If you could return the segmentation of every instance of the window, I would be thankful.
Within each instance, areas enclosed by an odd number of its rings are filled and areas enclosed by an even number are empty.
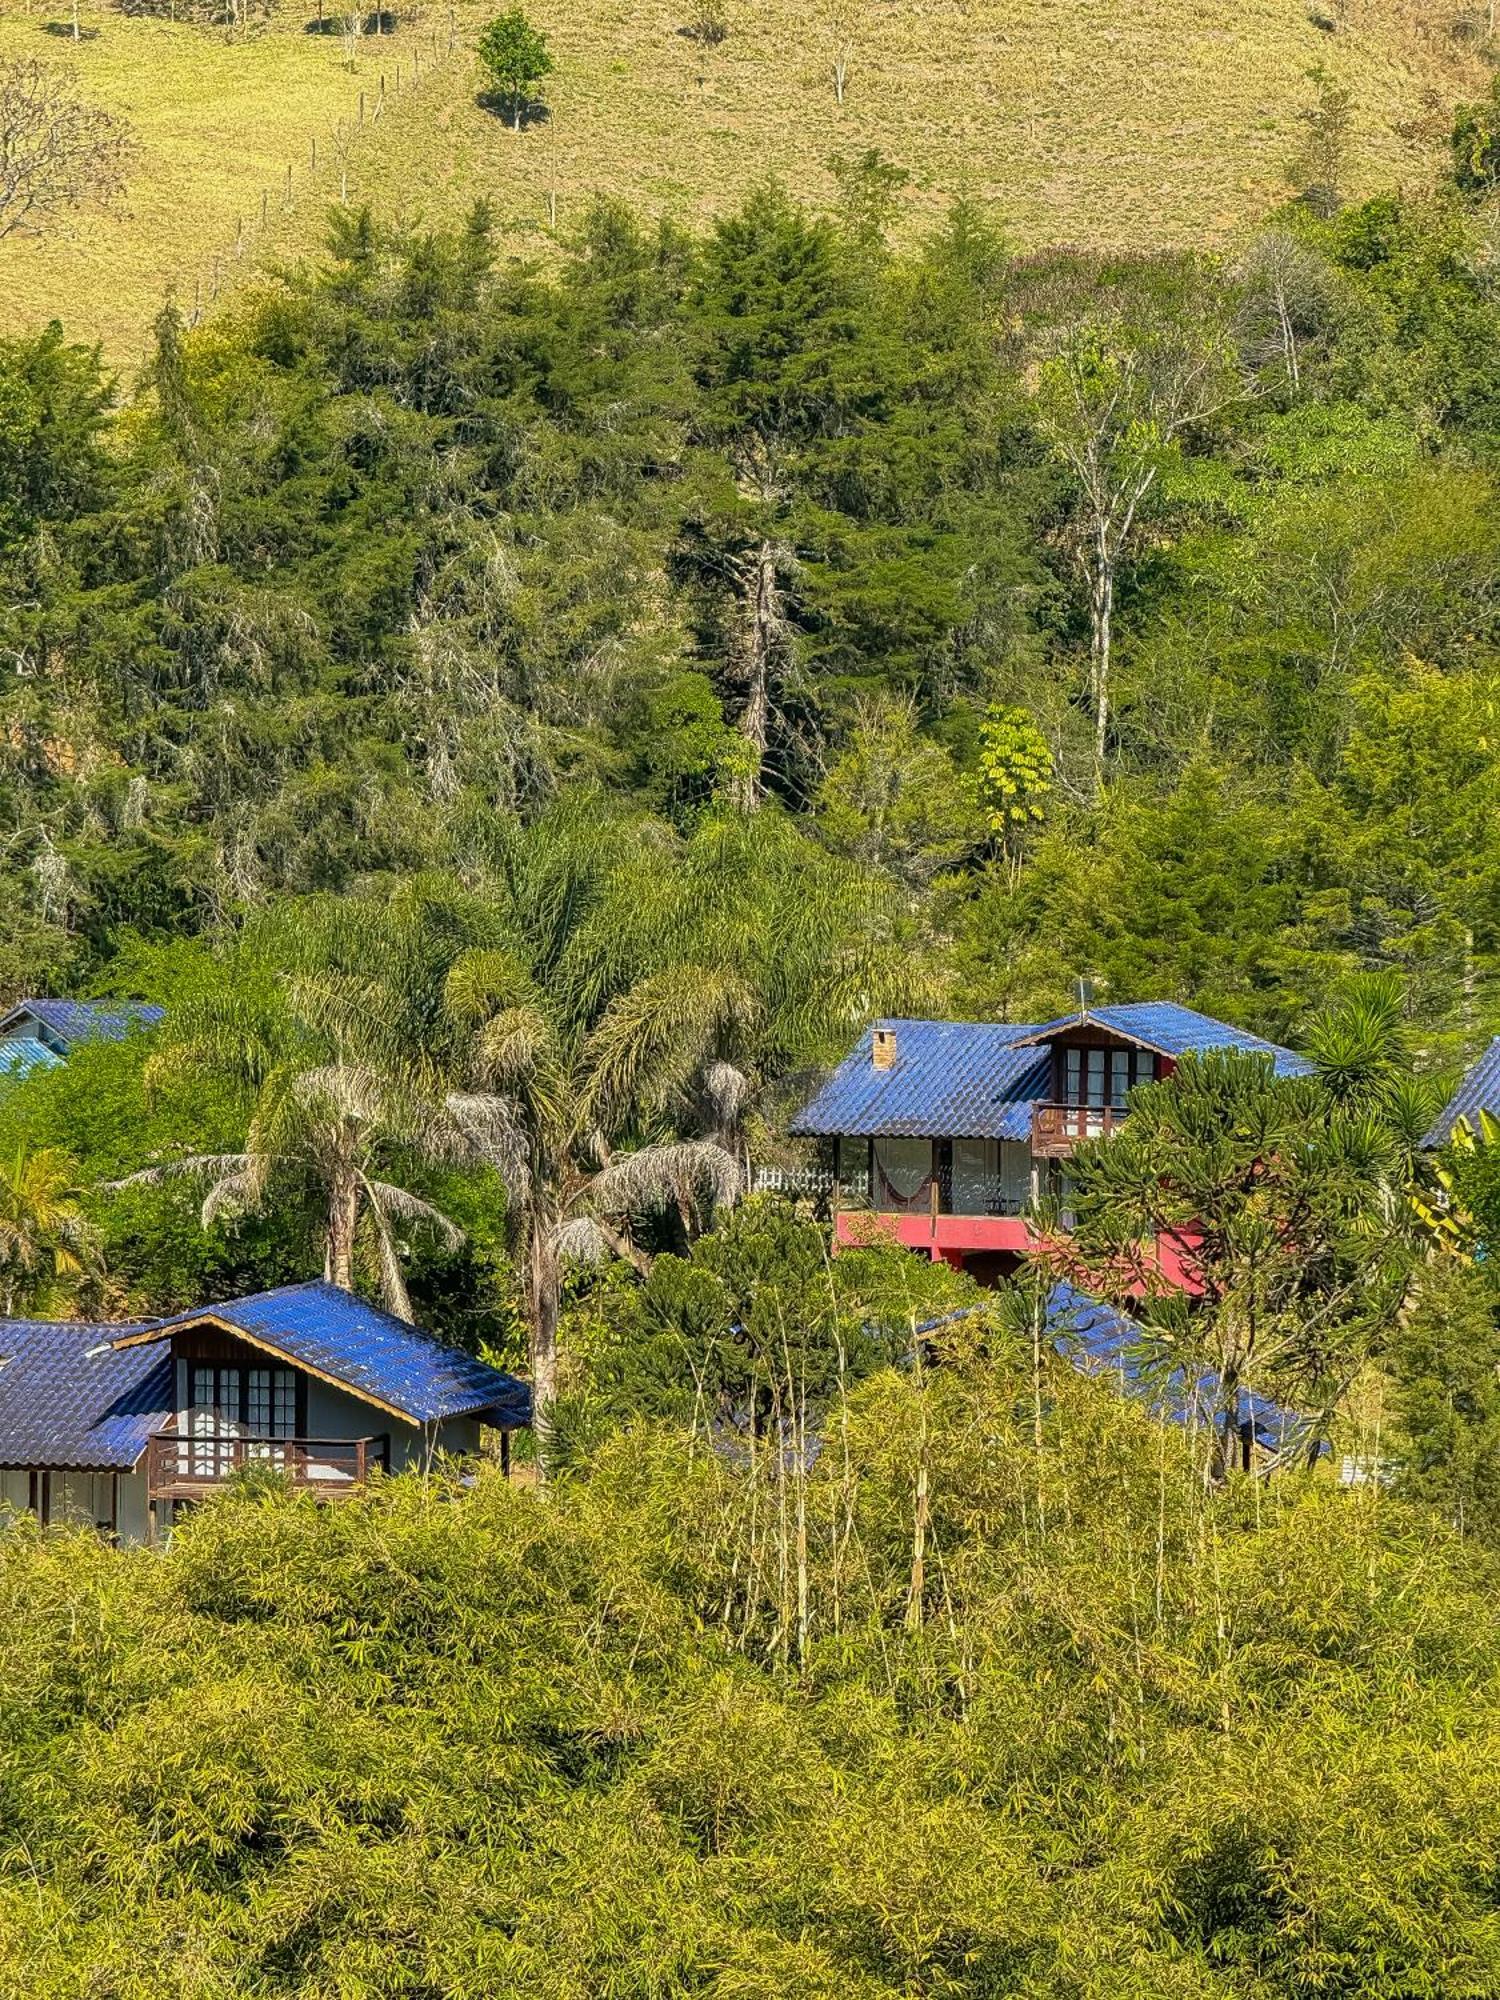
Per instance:
[[[193,1362],[188,1367],[188,1405],[183,1426],[189,1442],[184,1455],[195,1477],[224,1477],[243,1454],[284,1458],[273,1442],[293,1438],[296,1424],[296,1375],[290,1368],[257,1365],[249,1368]],[[242,1437],[258,1441],[237,1451],[235,1446]]]
[[[1110,1103],[1114,1109],[1123,1109],[1131,1082],[1131,1067],[1133,1051],[1118,1049],[1111,1052],[1111,1078]]]
[[[1102,1048],[1092,1048],[1086,1051],[1087,1065],[1087,1104],[1093,1108],[1102,1108],[1105,1101],[1105,1086],[1107,1051]]]

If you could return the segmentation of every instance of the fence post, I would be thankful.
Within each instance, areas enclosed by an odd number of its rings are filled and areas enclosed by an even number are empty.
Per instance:
[[[363,89],[359,92],[359,125],[362,129],[365,121],[365,93]]]

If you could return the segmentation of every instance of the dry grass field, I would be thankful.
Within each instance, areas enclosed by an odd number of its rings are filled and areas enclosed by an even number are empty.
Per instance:
[[[367,40],[353,72],[337,37],[308,34],[300,4],[245,42],[84,2],[85,41],[58,32],[65,6],[13,3],[0,22],[0,59],[31,53],[76,68],[87,91],[131,120],[142,148],[124,214],[86,219],[61,236],[0,244],[0,325],[14,330],[55,314],[129,370],[141,352],[143,331],[169,283],[188,306],[273,260],[315,245],[339,188],[388,212],[437,220],[486,195],[517,252],[545,250],[553,197],[563,229],[596,189],[689,221],[709,216],[757,176],[773,172],[814,203],[831,197],[830,153],[873,145],[912,172],[906,226],[916,229],[962,194],[993,204],[1017,240],[1143,245],[1225,241],[1288,193],[1284,175],[1315,62],[1354,92],[1354,189],[1427,182],[1454,99],[1483,88],[1486,69],[1456,38],[1453,0],[1345,0],[1337,33],[1314,26],[1304,0],[729,0],[730,37],[715,49],[687,38],[683,0],[531,0],[559,61],[548,88],[551,116],[517,135],[478,103],[472,39],[493,8],[480,0],[435,6],[388,38]],[[835,104],[831,64],[841,13],[851,51],[845,103]]]

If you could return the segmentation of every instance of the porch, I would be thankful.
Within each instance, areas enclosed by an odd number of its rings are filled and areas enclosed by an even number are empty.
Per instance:
[[[364,1486],[372,1471],[390,1469],[389,1436],[346,1438],[277,1437],[225,1431],[183,1431],[173,1424],[149,1439],[145,1469],[148,1502],[202,1499],[239,1471],[250,1466],[269,1467],[295,1488],[333,1499]]]

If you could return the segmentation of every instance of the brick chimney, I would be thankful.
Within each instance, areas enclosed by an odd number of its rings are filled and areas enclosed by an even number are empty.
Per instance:
[[[872,1065],[877,1070],[888,1070],[894,1067],[897,1055],[897,1038],[894,1028],[876,1027],[872,1032]]]

